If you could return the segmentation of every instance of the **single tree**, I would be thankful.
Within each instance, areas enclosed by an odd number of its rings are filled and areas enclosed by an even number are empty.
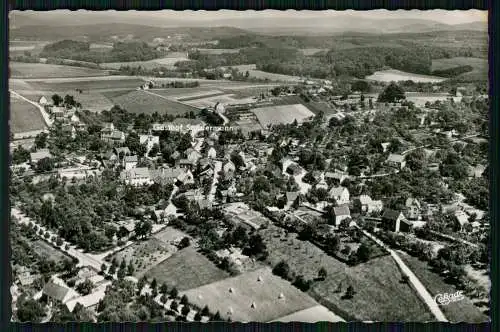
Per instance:
[[[325,268],[323,267],[321,267],[318,272],[318,278],[322,280],[325,280],[327,276],[327,272]]]
[[[181,313],[183,316],[187,316],[189,314],[190,310],[189,305],[184,305],[181,311]]]
[[[178,296],[178,291],[176,287],[175,287],[171,289],[170,293],[170,297],[175,298]]]
[[[184,294],[181,299],[180,302],[181,304],[185,305],[189,303],[188,298],[185,294]]]

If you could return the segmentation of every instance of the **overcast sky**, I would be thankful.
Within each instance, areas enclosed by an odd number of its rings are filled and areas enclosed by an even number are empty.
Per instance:
[[[77,16],[88,17],[107,16],[122,20],[128,17],[133,18],[142,18],[146,24],[148,19],[156,20],[161,19],[183,20],[187,23],[190,21],[212,21],[243,18],[252,18],[256,20],[275,17],[295,19],[296,18],[309,18],[314,20],[314,18],[339,17],[353,17],[353,19],[363,17],[368,17],[372,19],[421,19],[430,20],[446,24],[458,24],[479,21],[487,22],[488,11],[470,10],[464,11],[456,10],[452,11],[444,10],[429,10],[425,11],[417,10],[404,10],[390,11],[386,10],[356,11],[351,10],[343,11],[303,11],[289,10],[285,11],[273,10],[256,11],[252,10],[242,11],[221,10],[217,11],[174,11],[170,10],[156,11],[126,11],[128,12],[118,11],[95,12],[79,10],[78,13],[84,14]],[[42,17],[59,16],[63,12],[69,13],[68,9],[49,12],[39,12],[33,13],[35,17]]]
[[[412,10],[408,11],[404,10],[391,11],[385,10],[359,11],[347,10],[349,11],[298,11],[294,10],[280,11],[275,10],[255,11],[237,11],[221,10],[219,11],[186,11],[182,12],[168,11],[164,11],[145,13],[143,15],[151,15],[161,17],[177,17],[181,16],[186,19],[204,19],[211,20],[221,18],[251,17],[260,18],[277,16],[282,17],[311,17],[309,18],[332,16],[330,17],[343,16],[362,17],[367,16],[373,19],[424,19],[431,20],[447,24],[456,24],[467,23],[477,21],[487,21],[487,11],[472,10],[464,11],[457,10],[453,11],[441,10],[430,10],[426,11],[416,10]]]

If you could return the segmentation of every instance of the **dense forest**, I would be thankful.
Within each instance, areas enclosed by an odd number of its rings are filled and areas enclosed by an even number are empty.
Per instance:
[[[90,44],[86,42],[82,42],[70,40],[63,40],[52,44],[46,45],[40,54],[41,57],[52,58],[59,58],[98,63],[114,62],[137,61],[145,61],[157,58],[161,56],[161,52],[157,51],[144,42],[119,42],[114,44],[112,49],[108,52],[94,51],[90,49]]]

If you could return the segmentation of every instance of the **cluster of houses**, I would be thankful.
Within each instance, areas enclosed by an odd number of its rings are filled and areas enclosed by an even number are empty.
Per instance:
[[[40,96],[38,103],[44,107],[54,121],[61,123],[61,127],[63,132],[70,135],[72,138],[76,138],[76,132],[80,130],[85,130],[86,126],[79,118],[76,114],[77,108],[75,107],[68,108],[64,106],[56,106],[44,96]]]

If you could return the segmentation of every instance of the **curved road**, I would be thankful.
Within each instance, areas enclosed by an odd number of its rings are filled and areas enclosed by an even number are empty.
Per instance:
[[[438,321],[443,322],[448,322],[448,321],[435,300],[420,281],[418,278],[411,270],[403,261],[395,251],[391,249],[386,245],[379,239],[374,236],[370,233],[362,229],[356,225],[357,228],[361,230],[364,234],[375,242],[382,247],[388,251],[401,270],[405,275],[409,277],[410,282],[418,293],[421,298]]]
[[[11,94],[12,94],[16,97],[25,101],[35,106],[39,109],[44,120],[47,126],[48,127],[52,126],[53,122],[50,118],[50,116],[41,105],[28,99],[23,96],[12,90],[9,90]]]

